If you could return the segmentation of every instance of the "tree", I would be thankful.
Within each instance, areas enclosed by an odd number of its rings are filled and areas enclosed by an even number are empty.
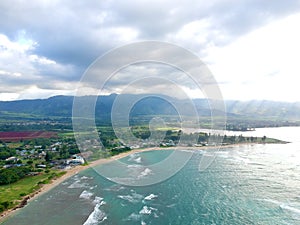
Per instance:
[[[168,136],[172,135],[173,131],[172,133],[172,130],[167,130],[166,133],[167,138]]]
[[[245,137],[243,137],[242,133],[240,136],[239,134],[238,141],[240,142],[244,142],[245,141]]]
[[[2,205],[4,209],[8,209],[11,203],[12,202],[6,201],[2,202],[1,203],[1,207]]]
[[[59,152],[60,157],[63,159],[69,158],[70,154],[69,156],[69,153],[67,149],[67,146],[65,145],[63,145]]]
[[[45,156],[45,160],[46,162],[50,162],[51,161],[53,157],[52,152],[51,154],[48,150]]]
[[[20,178],[16,172],[14,170],[10,169],[6,169],[2,171],[1,170],[0,177],[0,184],[9,184],[14,182],[20,179]]]
[[[9,157],[10,157],[10,153],[7,151],[0,151],[0,160],[4,160]]]
[[[28,163],[27,164],[31,166],[33,163],[33,162],[34,161],[30,160],[26,162]]]

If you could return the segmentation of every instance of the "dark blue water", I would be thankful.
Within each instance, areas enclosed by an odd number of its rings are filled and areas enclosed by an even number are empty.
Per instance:
[[[283,145],[249,145],[223,149],[219,151],[211,150],[205,151],[215,151],[217,157],[206,171],[199,172],[198,167],[203,151],[196,151],[190,160],[180,171],[170,178],[160,183],[142,187],[134,187],[117,184],[104,178],[91,168],[71,178],[37,199],[21,210],[14,216],[4,223],[5,225],[52,224],[72,224],[76,225],[107,224],[115,225],[122,224],[126,225],[139,224],[181,224],[228,224],[232,225],[249,224],[300,224],[300,147],[296,136],[294,143]],[[152,151],[139,153],[121,160],[130,165],[150,165],[167,157],[172,151]],[[288,136],[286,129],[284,135]],[[290,130],[294,135],[295,130]]]

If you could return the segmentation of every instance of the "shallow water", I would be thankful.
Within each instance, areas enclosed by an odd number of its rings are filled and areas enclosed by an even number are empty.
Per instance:
[[[34,200],[3,224],[5,225],[74,224],[82,225],[105,224],[117,225],[147,224],[229,224],[233,225],[248,224],[300,224],[300,128],[270,128],[266,129],[257,129],[256,133],[293,142],[289,144],[249,145],[223,149],[216,151],[216,158],[209,168],[202,172],[198,172],[198,167],[203,151],[196,152],[185,166],[176,174],[163,182],[149,186],[139,187],[126,186],[115,183],[101,176],[93,169],[89,169],[67,180],[47,193]],[[148,166],[169,156],[172,151],[153,151],[134,154],[121,160],[123,163],[127,163],[130,169],[138,168],[138,165]]]

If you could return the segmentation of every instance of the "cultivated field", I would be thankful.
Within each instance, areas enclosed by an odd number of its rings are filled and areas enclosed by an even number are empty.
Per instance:
[[[29,140],[39,138],[52,138],[57,137],[57,133],[56,132],[44,131],[28,131],[18,132],[13,131],[9,132],[0,132],[0,140],[5,141],[14,141]]]

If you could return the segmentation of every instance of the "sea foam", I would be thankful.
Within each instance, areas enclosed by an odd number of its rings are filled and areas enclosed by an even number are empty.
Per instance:
[[[92,180],[94,178],[92,177],[83,176],[79,178],[82,180]]]
[[[142,214],[150,215],[152,211],[151,208],[150,208],[147,206],[143,206],[143,207],[140,211],[139,213]]]
[[[102,205],[106,203],[104,202],[102,197],[99,197],[97,195],[93,201],[94,204],[98,204]]]
[[[152,174],[152,170],[148,168],[145,168],[140,174],[139,176],[138,174],[138,177],[139,179],[151,174]]]
[[[281,209],[287,210],[300,215],[300,209],[294,207],[285,203],[280,202],[275,200],[269,199],[262,199],[263,201],[278,205]]]
[[[82,181],[78,180],[76,181],[70,185],[69,184],[68,188],[73,189],[80,188],[84,188],[88,186],[86,183],[82,183],[80,182]]]
[[[131,195],[118,195],[118,198],[120,198],[129,202],[133,203],[137,203],[141,201],[144,197],[143,195],[138,194],[134,192],[133,191]]]
[[[131,214],[130,214],[126,220],[139,221],[141,219],[141,215],[139,214],[133,213]]]
[[[94,194],[85,190],[80,194],[79,198],[86,199],[88,199],[89,200],[93,195]]]
[[[158,197],[158,195],[152,194],[151,194],[147,196],[143,199],[146,200],[151,200]]]
[[[129,155],[129,157],[128,161],[132,161],[136,163],[141,163],[142,161],[142,159],[140,155],[135,153],[136,154],[133,154]]]
[[[88,218],[83,225],[96,225],[100,223],[101,223],[107,219],[107,218],[106,214],[102,211],[100,209],[101,204],[96,204],[96,205],[93,212],[90,214]]]
[[[281,205],[280,203],[280,208],[291,211],[291,212],[296,213],[300,215],[300,209],[296,208],[286,204],[282,203]]]

